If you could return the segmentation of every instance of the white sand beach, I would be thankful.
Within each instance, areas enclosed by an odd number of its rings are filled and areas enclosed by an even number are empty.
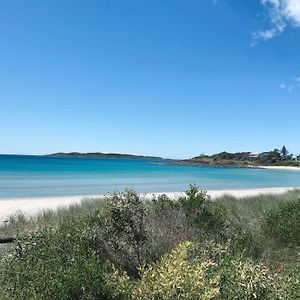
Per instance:
[[[300,171],[300,167],[288,166],[260,166],[257,168],[266,169],[275,170],[296,171]]]
[[[6,220],[11,216],[16,214],[21,213],[28,217],[33,216],[46,210],[55,210],[59,208],[67,207],[73,204],[79,203],[85,199],[94,199],[103,197],[103,195],[89,195],[87,196],[74,196],[54,197],[32,198],[4,199],[0,200],[0,224]],[[295,190],[295,188],[264,188],[260,189],[253,189],[231,190],[210,190],[207,192],[212,198],[216,198],[225,195],[231,195],[236,197],[240,197],[255,196],[262,194],[275,194],[286,193],[284,192]],[[165,194],[174,199],[185,194],[182,192],[170,192],[166,193],[151,193],[141,194],[147,199],[151,198],[154,195],[159,196],[157,195]]]

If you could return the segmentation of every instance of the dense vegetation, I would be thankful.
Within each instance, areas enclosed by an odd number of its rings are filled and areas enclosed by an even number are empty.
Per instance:
[[[195,186],[191,186],[184,197],[174,200],[164,195],[146,201],[134,191],[128,189],[122,193],[116,193],[105,199],[86,201],[79,205],[55,212],[50,211],[31,219],[27,219],[22,216],[13,217],[0,228],[0,235],[17,235],[17,240],[14,244],[0,248],[2,255],[0,270],[0,289],[1,299],[254,299],[299,299],[300,291],[300,265],[299,258],[300,236],[299,226],[300,214],[300,191],[291,192],[281,195],[269,195],[238,199],[227,196],[213,200]]]
[[[160,157],[146,156],[129,154],[111,153],[91,152],[91,153],[71,152],[67,153],[63,152],[59,152],[57,153],[49,154],[46,156],[61,157],[73,157],[92,158],[137,158],[156,159],[161,159]]]
[[[202,155],[186,160],[171,162],[171,164],[201,165],[223,166],[244,167],[269,166],[293,166],[300,167],[300,155],[296,156],[289,153],[284,145],[281,150],[275,149],[272,151],[255,154],[251,152],[245,152],[233,153],[223,152],[209,156],[210,155]]]

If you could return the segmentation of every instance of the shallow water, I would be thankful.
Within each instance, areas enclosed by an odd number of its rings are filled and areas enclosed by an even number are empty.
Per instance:
[[[10,155],[0,155],[0,198],[5,199],[11,198],[79,195],[103,194],[117,190],[121,190],[126,187],[134,188],[140,192],[167,192],[182,191],[186,189],[191,182],[197,184],[203,189],[239,189],[281,187],[300,187],[300,171],[294,171],[228,168],[216,167],[180,166],[158,164],[156,160],[142,159],[107,158],[72,158]]]

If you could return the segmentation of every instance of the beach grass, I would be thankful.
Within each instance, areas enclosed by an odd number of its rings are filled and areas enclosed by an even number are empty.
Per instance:
[[[72,204],[66,207],[60,207],[54,210],[50,209],[47,209],[42,212],[30,217],[26,216],[21,212],[11,216],[0,225],[0,235],[5,236],[16,235],[43,227],[56,226],[67,219],[95,213],[96,211],[103,210],[105,203],[105,197],[96,197],[92,198],[85,198],[80,202]],[[280,194],[263,194],[255,196],[237,197],[226,194],[214,199],[215,202],[220,203],[226,208],[229,219],[235,222],[243,222],[246,226],[256,227],[259,223],[266,212],[276,208],[282,203],[300,199],[300,190],[296,189],[295,190]],[[144,203],[149,203],[152,201],[147,199]]]
[[[298,200],[300,199],[300,190],[296,189],[295,190],[280,194],[263,194],[255,196],[245,197],[237,197],[226,195],[216,198],[216,202],[222,203],[227,209],[228,217],[231,221],[235,221],[251,227],[253,228],[258,227],[265,213],[273,209],[276,209],[282,203]]]
[[[60,207],[56,209],[46,209],[36,215],[32,216],[26,216],[23,212],[18,212],[11,216],[0,225],[0,235],[5,236],[15,236],[27,232],[34,231],[38,228],[41,228],[53,226],[53,227],[57,226],[62,222],[67,219],[79,217],[83,215],[87,215],[103,209],[104,203],[104,198],[98,197],[100,198],[84,198],[81,202],[68,205],[64,207]]]

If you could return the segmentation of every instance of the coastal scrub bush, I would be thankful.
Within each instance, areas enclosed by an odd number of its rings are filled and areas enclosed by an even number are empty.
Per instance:
[[[148,264],[143,264],[139,269],[140,275],[138,279],[132,279],[127,273],[117,270],[111,275],[109,283],[116,296],[121,299],[148,300],[182,299],[186,300],[195,299],[204,300],[209,299],[248,300],[261,299],[265,300],[288,299],[297,299],[297,289],[299,286],[299,281],[277,273],[272,270],[266,265],[260,262],[241,256],[234,256],[228,255],[228,250],[226,246],[210,242],[207,244],[194,244],[190,242],[183,242],[169,253],[163,256],[161,260],[156,263]]]
[[[162,194],[157,197],[153,197],[151,200],[151,205],[155,212],[162,212],[168,210],[174,210],[179,208],[180,207],[178,201],[172,199],[165,194]]]
[[[203,300],[214,299],[219,295],[219,290],[218,285],[219,279],[218,275],[210,274],[210,270],[214,268],[213,262],[209,260],[208,261],[195,264],[188,259],[188,250],[193,244],[189,242],[184,242],[179,245],[170,253],[164,256],[159,263],[147,265],[142,265],[139,270],[140,272],[140,279],[136,281],[130,281],[130,278],[125,274],[116,273],[113,283],[119,294],[123,294],[123,298],[137,300],[151,300],[158,299],[162,300],[177,299],[199,299]]]
[[[147,210],[145,204],[140,197],[134,190],[127,189],[122,193],[115,193],[110,197],[107,198],[106,206],[104,209],[104,221],[103,232],[104,246],[109,254],[111,261],[131,274],[137,274],[137,266],[139,265],[147,259],[147,236],[145,222],[145,218],[147,214]]]
[[[224,234],[226,218],[225,217],[225,210],[221,203],[217,202],[211,201],[205,191],[201,191],[196,185],[191,185],[189,189],[185,193],[186,195],[174,200],[164,194],[153,198],[150,202],[146,223],[149,240],[148,246],[151,248],[151,253],[155,255],[152,260],[156,260],[162,255],[170,251],[180,243],[187,240],[192,241],[196,241],[200,237],[205,239],[208,236],[220,237]]]
[[[205,191],[201,191],[196,185],[190,185],[190,189],[186,191],[186,197],[180,197],[178,201],[181,208],[186,215],[191,221],[193,225],[197,227],[202,233],[218,234],[222,235],[223,231],[225,230],[226,224],[226,211],[224,206],[219,202],[213,202],[210,198]]]
[[[70,214],[66,210],[60,213],[52,212],[30,221],[20,218],[18,222],[5,225],[5,233],[14,232],[25,222],[28,226],[26,231],[22,230],[16,243],[2,249],[3,253],[0,262],[0,299],[120,299],[188,299],[277,299],[292,300],[299,299],[300,284],[299,241],[300,199],[297,191],[278,196],[260,196],[242,199],[224,197],[219,200],[212,200],[195,186],[191,186],[184,197],[174,200],[164,195],[152,198],[148,203],[135,191],[126,190],[122,193],[115,193],[100,203],[92,202],[82,204],[87,208],[80,212],[80,206],[74,208]],[[276,244],[289,247],[272,247]]]
[[[285,266],[286,271],[285,272],[285,276],[286,280],[280,284],[284,285],[283,286],[284,291],[287,291],[285,299],[290,299],[294,300],[295,299],[299,300],[300,290],[300,263],[298,260],[298,262],[288,266]]]
[[[266,246],[264,238],[261,234],[259,230],[251,230],[247,228],[242,228],[239,227],[231,229],[230,235],[230,240],[229,244],[230,244],[229,250],[232,255],[243,255],[247,257],[250,257],[254,259],[260,259],[263,255]]]
[[[194,185],[190,185],[190,188],[186,191],[185,192],[186,196],[182,197],[180,197],[178,201],[181,207],[187,215],[191,216],[196,215],[203,210],[204,205],[207,201],[209,197],[206,192],[199,189],[198,186]]]
[[[189,260],[195,264],[208,261],[212,262],[214,267],[209,272],[210,276],[216,276],[219,280],[217,284],[219,291],[218,299],[238,300],[243,299],[249,300],[260,299],[298,299],[293,297],[290,286],[294,291],[297,287],[297,279],[278,273],[265,264],[261,261],[244,256],[243,253],[234,254],[231,249],[231,240],[224,243],[218,243],[211,240],[197,242],[190,249]]]
[[[239,257],[229,259],[222,267],[220,273],[221,273],[220,288],[221,299],[239,300],[242,299],[248,300],[261,299],[277,300],[275,299],[294,299],[292,298],[287,298],[287,291],[286,291],[280,287],[283,286],[286,279],[273,272],[265,265],[247,258]]]
[[[274,209],[267,213],[263,219],[262,225],[262,229],[265,235],[270,238],[274,240],[277,244],[281,246],[292,247],[300,247],[300,199],[296,200],[290,201],[285,203],[281,203],[278,208]]]
[[[1,275],[1,283],[10,299],[105,299],[111,299],[110,292],[107,285],[106,278],[111,269],[110,264],[100,257],[90,240],[85,237],[86,231],[90,226],[88,217],[65,222],[57,229],[44,229],[39,232],[35,232],[34,235],[29,234],[19,239],[12,255],[5,258],[4,263],[5,270]]]
[[[171,209],[153,210],[150,206],[148,214],[146,218],[146,226],[148,241],[147,243],[149,252],[148,253],[150,260],[154,262],[160,259],[164,254],[168,253],[173,250],[176,246],[184,241],[189,240],[193,241],[197,239],[197,232],[193,226],[191,226],[190,221],[184,213],[179,209],[169,208]]]

